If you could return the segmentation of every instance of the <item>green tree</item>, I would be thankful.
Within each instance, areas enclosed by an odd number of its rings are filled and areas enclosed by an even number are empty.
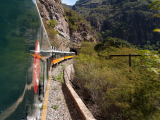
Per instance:
[[[160,1],[159,0],[155,0],[148,6],[150,9],[151,10],[159,11],[160,9]],[[156,14],[152,16],[152,18],[155,17],[160,17],[160,13],[156,13]],[[156,32],[160,32],[160,29],[158,28],[157,28],[152,31]]]

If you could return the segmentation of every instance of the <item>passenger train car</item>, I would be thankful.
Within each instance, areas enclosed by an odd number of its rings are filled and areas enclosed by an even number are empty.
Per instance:
[[[48,82],[49,76],[49,71],[51,71],[50,66],[56,64],[61,61],[74,57],[74,53],[67,51],[61,51],[57,49],[52,49],[45,29],[40,15],[38,10],[37,5],[35,0],[1,0],[0,7],[0,34],[1,32],[0,39],[0,97],[0,120],[32,120],[41,119],[41,114],[40,110],[42,109],[43,105],[43,99],[45,94],[46,86]],[[34,89],[33,75],[34,73],[34,57],[37,55],[29,55],[31,54],[35,54],[35,48],[37,40],[39,41],[40,52],[37,56],[42,56],[39,62],[39,72],[38,76],[34,77],[40,79],[35,81],[39,84],[38,88]]]
[[[73,52],[64,52],[54,51],[53,54],[52,65],[53,65],[64,60],[75,57],[75,53]]]
[[[52,65],[53,65],[64,60],[75,57],[75,53],[74,52],[60,51],[53,51],[52,54],[53,55],[52,60]]]
[[[48,57],[52,57],[52,65],[53,65],[67,59],[75,57],[75,52],[72,52],[60,50],[54,47],[52,47],[52,50],[41,50],[42,56],[43,58],[43,54],[46,53],[50,53],[50,56]]]

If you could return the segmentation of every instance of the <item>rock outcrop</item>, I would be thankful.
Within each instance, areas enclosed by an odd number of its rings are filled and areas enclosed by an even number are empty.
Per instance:
[[[74,44],[81,45],[82,41],[91,42],[96,42],[96,38],[89,28],[88,29],[88,25],[87,27],[84,23],[78,22],[79,29],[76,31],[74,31],[70,34],[73,34],[71,36],[71,40],[73,44],[76,43]]]
[[[68,8],[65,8],[65,12],[67,19],[69,23],[70,34],[71,38],[72,46],[81,45],[82,41],[91,42],[96,42],[97,37],[96,35],[96,31],[94,31],[90,24],[90,23],[85,20],[84,19],[83,17],[76,12]]]
[[[62,5],[61,0],[35,0],[37,1],[37,5],[39,9],[43,22],[49,37],[51,45],[60,49],[68,49],[68,50],[72,47],[78,46],[81,45],[82,41],[95,42],[96,42],[96,34],[94,30],[92,29],[91,25],[87,21],[83,19],[83,17],[68,7],[65,7],[68,5]],[[65,8],[65,12],[64,10]]]
[[[56,20],[58,24],[55,25],[53,29],[59,33],[55,35],[57,36],[53,38],[50,38],[51,45],[53,46],[54,46],[54,44],[52,45],[52,42],[56,43],[56,47],[58,47],[60,49],[69,49],[70,41],[70,35],[69,26],[66,18],[64,12],[63,7],[61,1],[62,0],[35,0],[37,1],[37,5],[39,9],[40,13],[41,16],[44,22],[48,25],[50,24],[49,21],[52,20]]]

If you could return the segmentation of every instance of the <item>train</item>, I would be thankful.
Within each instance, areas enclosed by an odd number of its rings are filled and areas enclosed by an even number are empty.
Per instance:
[[[60,51],[53,51],[52,55],[53,53],[52,65],[53,65],[64,60],[75,57],[75,53],[74,52],[70,52],[64,51],[66,52]]]
[[[46,88],[49,78],[49,73],[51,70],[51,65],[54,65],[64,60],[72,58],[75,56],[75,53],[73,52],[61,50],[51,46],[47,33],[45,29],[35,0],[20,0],[22,1],[13,0],[10,3],[10,0],[2,0],[0,6],[1,9],[0,14],[0,27],[1,25],[0,31],[2,34],[0,37],[0,50],[1,48],[0,57],[0,102],[0,120],[26,120],[40,119],[41,115],[40,111],[43,106],[43,98],[45,94]],[[34,49],[37,41],[38,39],[41,49],[40,54],[34,55],[35,53]],[[34,66],[34,60],[35,56],[41,56],[40,62],[38,59],[39,64]],[[34,70],[38,68],[36,67],[39,66],[39,73],[35,74]],[[35,78],[39,78],[39,82],[37,79],[33,80]],[[42,46],[44,42],[46,46]],[[39,85],[35,85],[36,81]],[[35,90],[34,86],[38,87]],[[35,75],[39,75],[38,77]]]
[[[76,53],[74,52],[72,52],[64,50],[59,50],[58,48],[51,46],[52,49],[50,50],[41,50],[41,57],[43,61],[44,57],[46,59],[50,57],[52,57],[52,65],[53,65],[62,61],[68,59],[72,58],[76,56]],[[50,56],[46,56],[47,53],[50,53],[48,55]],[[30,50],[33,51],[35,50]],[[32,53],[31,55],[33,55]]]

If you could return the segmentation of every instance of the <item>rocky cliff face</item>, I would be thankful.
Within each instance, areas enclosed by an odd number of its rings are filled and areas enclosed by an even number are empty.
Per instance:
[[[65,14],[67,18],[69,24],[70,34],[71,38],[72,46],[79,45],[81,45],[82,41],[92,42],[96,42],[97,37],[96,35],[96,31],[94,31],[89,22],[88,22],[80,15],[76,12],[68,8],[65,8]]]
[[[50,38],[51,45],[55,46],[55,44],[51,44],[54,43],[56,43],[56,48],[57,47],[61,49],[69,49],[70,41],[70,37],[69,26],[64,13],[63,7],[61,3],[61,0],[36,0],[37,2],[38,7],[42,18],[45,23],[49,26],[50,22],[50,20],[54,20],[57,21],[58,24],[55,25],[53,29],[59,33],[55,35],[57,36],[53,38]]]
[[[71,35],[71,39],[72,43],[74,43],[78,45],[81,45],[82,41],[89,42],[96,42],[96,37],[94,35],[86,25],[81,22],[78,22],[78,26],[79,26],[78,30],[74,31],[70,34],[73,34]]]
[[[64,12],[63,6],[61,2],[61,0],[35,0],[37,1],[37,5],[38,7],[42,18],[46,29],[52,46],[54,46],[60,49],[69,49],[72,45],[76,46],[80,45],[82,41],[90,41],[94,42],[96,41],[94,36],[93,33],[94,32],[91,32],[89,28],[89,23],[87,23],[88,25],[85,25],[87,24],[81,22],[78,16],[74,16],[74,18],[78,21],[71,21],[70,17],[72,17],[73,19],[72,13]],[[64,6],[65,8],[65,5]],[[69,16],[66,16],[67,15]]]

